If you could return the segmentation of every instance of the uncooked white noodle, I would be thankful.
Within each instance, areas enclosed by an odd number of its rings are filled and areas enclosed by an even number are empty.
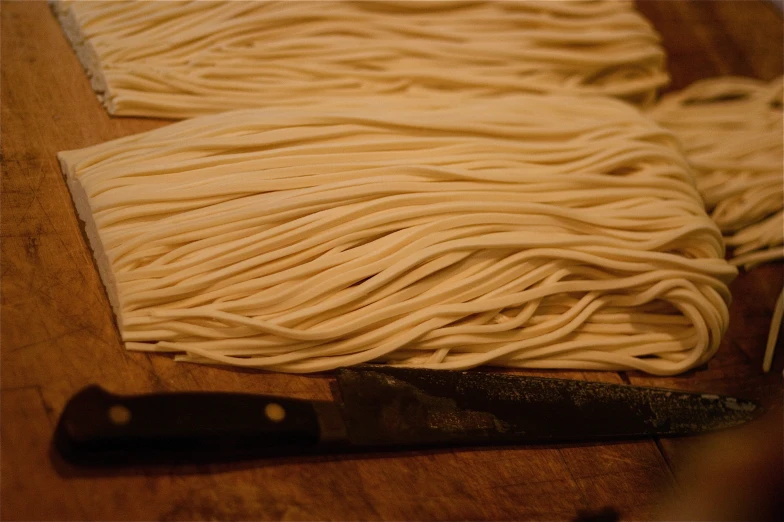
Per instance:
[[[521,96],[484,102],[405,108],[412,104],[362,110],[327,104],[318,111],[256,109],[202,117],[59,156],[88,234],[125,343],[129,349],[181,352],[180,360],[229,364],[289,372],[312,372],[369,361],[456,370],[483,365],[538,368],[637,369],[656,374],[674,374],[705,362],[716,351],[728,320],[729,283],[737,273],[725,260],[721,233],[705,212],[688,167],[670,135],[627,104],[603,98]]]
[[[584,1],[377,1],[105,2],[63,0],[52,4],[65,32],[91,78],[92,84],[111,114],[180,118],[254,107],[319,105],[325,97],[407,96],[418,97],[447,92],[461,92],[475,96],[493,96],[504,93],[581,93],[619,97],[637,104],[651,104],[658,89],[668,82],[663,51],[653,27],[626,0]]]
[[[778,297],[775,305],[765,351],[763,359],[763,371],[767,372],[771,369],[774,352],[779,333],[782,325],[782,321],[784,318],[784,290],[783,288]]]
[[[667,95],[648,113],[657,121],[674,132],[682,142],[687,156],[695,171],[697,185],[713,218],[726,235],[726,243],[732,250],[731,263],[750,269],[759,264],[784,258],[784,125],[782,117],[782,98],[784,94],[784,78],[780,77],[770,82],[740,77],[718,77],[700,81],[679,92]],[[782,297],[780,297],[772,320],[763,367],[769,370],[781,320]]]

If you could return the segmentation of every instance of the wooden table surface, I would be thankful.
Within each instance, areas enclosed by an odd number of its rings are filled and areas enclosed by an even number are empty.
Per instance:
[[[703,437],[608,444],[405,453],[389,457],[367,455],[344,458],[271,459],[248,466],[196,467],[182,470],[139,468],[104,476],[77,473],[49,453],[54,424],[68,397],[90,382],[120,393],[192,390],[211,390],[274,393],[313,399],[329,399],[329,377],[280,375],[175,363],[168,357],[124,352],[112,321],[110,307],[81,232],[55,158],[58,151],[83,147],[166,124],[158,120],[109,118],[96,99],[77,60],[44,2],[2,2],[2,191],[1,428],[2,445],[0,516],[5,520],[41,520],[306,519],[310,520],[411,519],[573,519],[578,511],[613,506],[625,520],[656,518],[662,497],[682,488],[681,472]],[[641,2],[638,7],[659,29],[669,56],[674,89],[701,78],[725,73],[771,79],[782,73],[782,17],[773,5],[763,1],[683,1]],[[783,281],[781,262],[742,275],[734,282],[731,328],[717,356],[707,366],[676,377],[656,378],[633,372],[539,372],[546,375],[739,394],[760,400],[780,417],[784,347],[780,341],[772,373],[761,374],[761,360],[774,301]]]

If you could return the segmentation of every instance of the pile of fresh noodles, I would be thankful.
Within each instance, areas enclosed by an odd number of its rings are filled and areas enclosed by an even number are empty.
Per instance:
[[[770,82],[738,77],[719,77],[700,81],[679,92],[667,95],[648,113],[652,118],[673,131],[683,144],[688,159],[695,171],[697,186],[713,218],[726,235],[727,246],[733,249],[732,263],[749,268],[759,263],[784,257],[784,131],[782,115],[783,77]]]
[[[183,118],[252,107],[317,106],[326,98],[350,99],[369,96],[422,97],[461,92],[472,97],[491,96],[507,93],[580,93],[618,97],[636,104],[649,104],[668,79],[659,37],[648,22],[626,0],[572,1],[367,1],[129,2],[53,1],[54,12],[111,115]]]
[[[557,96],[519,96],[453,104],[446,96],[436,105],[411,108],[412,102],[360,109],[326,103],[319,109],[253,109],[197,118],[80,150],[59,154],[78,212],[83,219],[126,346],[130,349],[179,352],[181,360],[230,364],[288,372],[311,372],[370,361],[443,369],[461,369],[484,365],[537,368],[638,369],[655,374],[675,374],[705,362],[717,349],[728,320],[728,287],[737,270],[725,261],[721,232],[705,212],[688,166],[673,136],[627,105],[610,99]]]
[[[682,91],[665,96],[650,112],[651,117],[674,132],[682,142],[687,156],[695,171],[697,185],[712,216],[726,236],[725,241],[732,250],[731,263],[750,269],[761,263],[784,258],[784,123],[782,110],[784,93],[784,78],[780,77],[770,82],[738,77],[717,77],[697,82]],[[774,311],[763,366],[766,371],[770,368],[774,349],[784,313],[784,290],[781,291]]]

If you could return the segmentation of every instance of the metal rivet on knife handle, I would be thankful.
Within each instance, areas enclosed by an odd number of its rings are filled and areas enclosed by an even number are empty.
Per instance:
[[[285,409],[280,405],[276,403],[268,403],[265,408],[265,414],[268,419],[273,422],[279,422],[283,421],[286,415]]]
[[[110,407],[108,411],[108,416],[110,421],[115,425],[126,425],[130,422],[131,418],[131,412],[127,407],[117,404]]]

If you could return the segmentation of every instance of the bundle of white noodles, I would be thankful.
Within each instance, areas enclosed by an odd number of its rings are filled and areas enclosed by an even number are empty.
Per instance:
[[[784,133],[782,109],[782,97],[784,93],[784,78],[779,78],[771,82],[739,77],[718,77],[697,82],[685,90],[665,96],[649,114],[658,122],[673,131],[683,144],[688,159],[695,171],[697,186],[713,218],[727,236],[726,243],[732,250],[732,263],[750,268],[759,263],[784,257]]]
[[[461,369],[484,365],[538,368],[637,369],[656,374],[675,374],[707,361],[717,349],[728,320],[729,284],[737,270],[725,261],[721,234],[704,209],[687,164],[672,136],[628,105],[606,98],[520,96],[470,104],[442,98],[440,104],[412,109],[409,102],[363,110],[326,105],[319,110],[246,110],[188,120],[160,129],[60,155],[75,202],[88,233],[126,345],[129,349],[181,352],[180,360],[229,364],[288,372],[312,372],[370,361],[443,369]]]
[[[462,92],[475,96],[493,96],[504,93],[581,93],[614,96],[639,104],[649,104],[668,79],[658,35],[629,1],[612,0],[596,1],[367,1],[109,2],[61,0],[53,2],[54,11],[110,114],[184,118],[242,108],[319,105],[325,98],[404,95],[418,97],[447,92]]]
[[[685,151],[697,177],[697,185],[712,216],[726,236],[726,244],[733,249],[731,263],[750,269],[761,263],[784,258],[784,127],[782,110],[784,91],[784,76],[770,82],[738,77],[717,77],[697,82],[684,90],[664,97],[649,113],[654,119],[674,131],[685,147]],[[784,288],[777,300],[771,323],[763,365],[765,371],[769,371],[784,312]]]

